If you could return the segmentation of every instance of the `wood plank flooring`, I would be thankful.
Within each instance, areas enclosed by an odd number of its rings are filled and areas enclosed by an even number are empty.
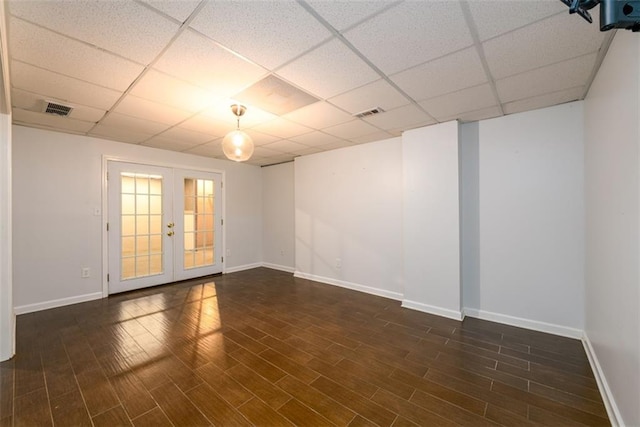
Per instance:
[[[610,425],[590,367],[580,341],[469,318],[459,322],[402,308],[399,302],[291,277],[288,273],[262,268],[116,295],[107,299],[17,316],[17,356],[0,364],[0,426],[198,426],[202,425],[257,426],[449,426]]]

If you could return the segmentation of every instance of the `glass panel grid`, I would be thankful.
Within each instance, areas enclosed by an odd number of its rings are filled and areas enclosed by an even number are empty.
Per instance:
[[[133,279],[163,273],[162,256],[163,251],[162,232],[162,177],[157,175],[121,173],[121,280]]]
[[[215,225],[215,180],[184,178],[184,221],[185,225],[184,236],[184,268],[188,269],[214,265],[215,261],[214,233]]]

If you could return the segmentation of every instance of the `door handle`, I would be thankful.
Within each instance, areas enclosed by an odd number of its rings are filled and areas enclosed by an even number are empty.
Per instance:
[[[172,231],[170,231],[166,234],[169,236],[173,236],[175,233]]]
[[[175,224],[172,222],[170,223],[168,223],[167,226],[169,228],[173,228]]]

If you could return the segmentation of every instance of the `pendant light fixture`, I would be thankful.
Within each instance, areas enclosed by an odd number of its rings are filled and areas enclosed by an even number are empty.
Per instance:
[[[246,161],[252,156],[254,149],[253,141],[249,135],[239,129],[239,125],[240,117],[246,112],[246,108],[244,105],[236,104],[231,105],[231,110],[237,117],[237,129],[228,133],[223,139],[222,144],[223,152],[228,159],[238,162]]]

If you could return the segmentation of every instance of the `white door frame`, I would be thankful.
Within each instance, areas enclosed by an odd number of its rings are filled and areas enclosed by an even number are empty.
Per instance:
[[[143,164],[153,166],[208,172],[221,174],[222,178],[222,218],[226,218],[226,172],[220,169],[196,167],[189,165],[178,164],[174,163],[152,162],[124,157],[108,155],[102,155],[102,206],[101,210],[102,218],[101,224],[102,230],[102,297],[105,298],[109,296],[109,284],[107,279],[107,275],[109,271],[109,256],[107,227],[108,217],[108,187],[107,174],[109,161],[115,161],[124,163]],[[222,225],[222,254],[226,254],[226,227]],[[222,261],[222,273],[226,274],[226,261]]]

